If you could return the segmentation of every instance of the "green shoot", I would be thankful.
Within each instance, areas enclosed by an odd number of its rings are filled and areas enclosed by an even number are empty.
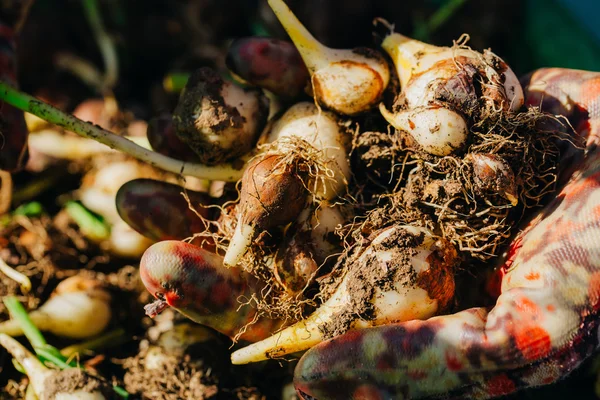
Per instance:
[[[77,368],[77,363],[72,359],[69,363],[66,358],[60,354],[60,352],[53,346],[48,345],[42,348],[34,347],[37,356],[44,362],[48,361],[53,364],[60,369],[73,368]]]
[[[177,174],[197,177],[203,179],[232,182],[238,181],[243,173],[243,168],[236,168],[231,164],[225,164],[214,166],[208,166],[201,164],[188,163],[165,156],[142,147],[125,138],[87,122],[81,120],[8,85],[6,82],[0,81],[0,100],[12,105],[21,110],[33,114],[46,121],[73,132],[83,137],[93,139],[110,147],[161,169]]]
[[[18,321],[24,333],[28,340],[34,348],[44,348],[47,344],[46,340],[38,328],[33,323],[29,317],[27,312],[15,296],[5,296],[3,301],[12,318]]]
[[[121,386],[113,385],[113,389],[117,395],[125,399],[127,399],[129,398],[129,394],[125,389],[120,387]]]
[[[169,93],[176,93],[180,92],[184,89],[191,74],[184,72],[174,72],[168,74],[163,81],[163,88]]]
[[[13,215],[17,215],[29,217],[38,217],[43,213],[43,209],[42,204],[36,201],[31,202],[27,203],[20,206],[13,211]]]
[[[85,236],[91,239],[100,241],[108,239],[110,236],[110,228],[101,218],[90,211],[81,204],[74,201],[70,201],[65,204],[65,209],[67,213],[79,227]]]
[[[268,29],[266,27],[263,23],[257,20],[255,20],[251,23],[250,28],[253,36],[269,37],[271,36]]]
[[[429,41],[431,35],[434,33],[446,23],[467,0],[446,0],[436,11],[425,23],[418,24],[412,36],[418,40],[425,41]]]

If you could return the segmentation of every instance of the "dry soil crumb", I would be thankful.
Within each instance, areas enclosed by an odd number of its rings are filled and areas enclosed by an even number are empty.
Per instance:
[[[153,369],[146,368],[146,350],[142,350],[136,357],[126,360],[124,367],[127,371],[124,378],[126,390],[130,393],[139,395],[146,399],[166,400],[191,399],[200,400],[214,398],[218,393],[217,379],[199,365],[191,360],[190,356],[186,355],[181,359],[163,353],[161,368]]]
[[[105,381],[97,377],[92,376],[76,368],[70,368],[59,372],[51,376],[44,381],[44,396],[39,400],[53,400],[58,393],[71,393],[77,390],[88,392],[98,391],[102,393],[106,399],[115,400],[119,398],[109,384]]]

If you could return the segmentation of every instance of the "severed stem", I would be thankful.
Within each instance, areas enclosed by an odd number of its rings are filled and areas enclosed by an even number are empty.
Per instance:
[[[174,159],[149,150],[125,138],[87,122],[81,120],[10,86],[5,81],[0,81],[0,100],[5,102],[23,111],[28,112],[48,122],[59,126],[86,138],[92,139],[111,147],[158,168],[177,174],[197,177],[201,179],[235,182],[240,179],[243,173],[243,168],[236,169],[232,164],[225,164],[214,166],[208,166],[203,164],[189,163]]]

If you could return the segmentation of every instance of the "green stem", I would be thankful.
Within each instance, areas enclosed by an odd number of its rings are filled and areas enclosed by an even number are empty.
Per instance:
[[[116,49],[112,40],[105,30],[98,4],[97,0],[83,0],[83,6],[86,16],[91,27],[103,58],[105,67],[104,86],[104,90],[112,90],[118,79],[118,61]]]
[[[428,41],[431,35],[446,23],[467,0],[446,0],[444,4],[437,9],[435,13],[431,16],[427,22],[417,27],[413,35],[414,38],[419,40]]]
[[[119,328],[93,339],[66,347],[60,350],[61,354],[66,357],[70,357],[76,354],[80,354],[92,350],[96,350],[111,346],[122,344],[125,338],[125,331],[123,328]]]
[[[94,125],[81,120],[10,86],[6,82],[0,81],[0,100],[5,102],[23,111],[31,113],[48,122],[59,126],[86,138],[92,139],[147,163],[158,168],[177,174],[197,177],[201,179],[234,182],[240,179],[243,173],[243,168],[237,169],[230,164],[224,164],[216,166],[209,166],[183,162],[146,149],[125,138]]]
[[[432,15],[428,22],[428,26],[430,33],[434,32],[446,23],[467,0],[448,0]]]
[[[12,318],[18,321],[25,336],[34,348],[42,348],[46,346],[47,342],[39,329],[34,324],[29,317],[28,313],[15,296],[5,296],[3,301]]]
[[[60,353],[56,348],[49,346],[45,347],[34,347],[37,356],[44,361],[49,361],[57,367],[62,370],[69,368],[77,368],[77,364],[75,360],[71,361],[71,363],[67,362],[66,358],[60,354]]]

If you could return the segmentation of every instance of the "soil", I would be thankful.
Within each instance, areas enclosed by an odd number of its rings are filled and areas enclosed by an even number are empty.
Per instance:
[[[72,192],[80,187],[82,174],[91,165],[31,157],[30,170],[14,174],[15,190],[13,208],[36,200],[42,204],[44,213],[33,216],[0,215],[0,258],[31,279],[33,291],[23,294],[17,283],[0,273],[0,297],[15,295],[29,311],[44,303],[56,285],[66,277],[81,274],[105,282],[112,294],[114,317],[109,329],[123,328],[125,334],[107,346],[80,355],[81,364],[92,367],[101,375],[130,391],[132,399],[282,399],[282,389],[291,382],[294,363],[271,362],[232,368],[223,354],[215,358],[213,350],[229,355],[232,345],[229,339],[219,336],[209,349],[192,350],[180,358],[171,357],[158,373],[144,368],[152,329],[158,323],[144,316],[143,306],[151,297],[142,287],[138,272],[138,260],[112,257],[103,246],[89,242],[69,217],[60,211],[65,202],[76,197]],[[191,0],[176,2],[148,1],[114,2],[99,0],[108,31],[117,39],[121,70],[115,96],[120,108],[133,118],[145,120],[174,109],[179,94],[166,91],[161,80],[171,71],[192,71],[207,65],[222,71],[227,40],[266,29],[285,37],[283,32],[266,8],[266,2]],[[363,253],[367,242],[383,228],[398,222],[433,228],[440,215],[433,206],[420,207],[421,200],[439,206],[460,195],[466,182],[475,182],[469,167],[449,158],[438,165],[431,157],[410,149],[410,138],[387,131],[376,112],[355,118],[359,125],[352,155],[354,172],[352,197],[357,201],[347,206],[368,217],[342,229],[338,235],[354,245],[340,263]],[[21,88],[71,112],[82,100],[101,96],[77,77],[55,65],[55,57],[62,52],[76,54],[102,69],[102,62],[94,38],[77,2],[62,0],[37,0],[19,36],[18,62]],[[289,1],[312,32],[327,44],[342,48],[372,44],[372,18],[383,15],[393,21],[404,34],[431,12],[433,3],[411,1],[400,6],[388,1],[295,1]],[[512,27],[506,21],[520,15],[514,0],[509,8],[503,1],[482,10],[478,2],[471,2],[432,37],[436,43],[447,44],[468,28],[475,48],[492,47],[501,55],[515,45],[504,33]],[[500,133],[487,126],[477,127],[478,139],[465,151],[500,154],[518,177],[519,190],[525,191],[541,183],[533,179],[535,171],[520,169],[527,164],[547,167],[539,141],[532,136],[533,159],[524,164],[515,150],[513,135],[528,135],[537,119],[532,117],[521,121],[507,121],[515,129]],[[367,301],[375,284],[389,285],[394,278],[413,283],[415,277],[402,271],[411,252],[401,254],[387,273],[369,268],[352,270],[353,309],[367,320],[372,313]],[[561,384],[510,397],[515,400],[540,397],[561,398],[573,395],[573,387],[584,388],[581,398],[592,398],[594,385],[590,361]],[[0,350],[0,399],[24,399],[27,379],[15,369],[6,353]],[[324,302],[331,295],[344,275],[340,266],[324,268],[306,297],[313,298],[319,289]],[[462,304],[469,304],[472,287],[481,285],[482,276],[468,270],[459,279],[457,292],[463,292]],[[334,324],[323,328],[328,338],[349,328],[350,313],[341,313]],[[55,388],[79,384],[81,375],[68,372]],[[58,349],[76,343],[47,334],[46,339]],[[463,200],[453,208],[457,213],[482,211]],[[450,224],[444,233],[449,240],[460,235],[458,226]],[[537,195],[520,197],[524,204],[535,205],[543,200]],[[452,84],[471,83],[469,75],[462,74]],[[300,308],[303,316],[314,310],[314,302]],[[485,192],[475,193],[479,206],[485,203]],[[9,317],[0,301],[0,321]],[[480,223],[492,225],[497,217],[492,216]],[[383,95],[389,109],[394,96]],[[419,238],[397,237],[406,244]],[[507,204],[500,198],[492,198],[493,204]],[[474,306],[483,304],[479,297],[471,301]],[[493,232],[504,242],[504,231]],[[224,229],[231,234],[231,224],[227,220]],[[324,13],[313,13],[316,3]],[[98,383],[85,379],[84,386]],[[525,210],[519,207],[514,212],[521,215]],[[475,261],[481,260],[476,253],[471,255]]]
[[[86,392],[101,392],[107,400],[116,400],[119,398],[114,392],[107,382],[102,379],[95,377],[76,368],[71,368],[56,373],[55,375],[51,376],[44,381],[44,396],[39,400],[49,400],[54,399],[57,394],[62,393],[71,393],[78,390]]]
[[[123,366],[127,371],[124,377],[125,389],[131,393],[139,393],[148,398],[157,399],[173,400],[182,398],[203,400],[215,397],[219,391],[217,378],[204,369],[193,362],[191,357],[187,355],[181,359],[167,354],[163,354],[164,359],[160,368],[146,368],[145,361],[147,350],[142,350],[139,354],[132,358],[127,359]]]

